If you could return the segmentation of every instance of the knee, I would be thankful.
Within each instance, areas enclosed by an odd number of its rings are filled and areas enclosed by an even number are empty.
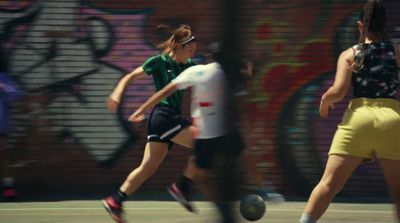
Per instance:
[[[321,181],[320,184],[321,188],[322,186],[326,192],[332,195],[336,195],[342,188],[342,186],[332,181]]]

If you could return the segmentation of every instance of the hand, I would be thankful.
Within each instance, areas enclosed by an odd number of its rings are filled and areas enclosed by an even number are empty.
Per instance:
[[[145,118],[145,114],[141,111],[138,110],[130,116],[128,120],[132,122],[136,122],[135,123],[143,121]]]
[[[320,116],[323,118],[327,118],[329,113],[329,108],[334,109],[334,104],[323,99],[321,99],[320,108],[319,107]]]
[[[117,111],[119,104],[119,102],[110,97],[108,97],[107,102],[107,106],[109,110],[109,111],[115,113]]]

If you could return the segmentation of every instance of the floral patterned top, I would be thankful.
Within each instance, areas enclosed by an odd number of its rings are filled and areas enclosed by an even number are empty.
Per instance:
[[[353,46],[353,51],[354,49],[356,66],[354,69],[352,77],[353,92],[353,96],[357,98],[361,97],[370,98],[394,98],[397,92],[399,85],[399,68],[396,63],[395,52],[393,44],[388,42],[378,42],[376,43],[371,43],[365,44],[363,43]]]

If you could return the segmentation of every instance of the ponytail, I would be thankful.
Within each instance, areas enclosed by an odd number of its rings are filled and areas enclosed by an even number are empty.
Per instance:
[[[386,12],[383,0],[368,0],[364,6],[362,11],[360,14],[360,20],[363,24],[363,30],[360,37],[360,41],[362,44],[365,40],[366,36],[369,36],[375,39],[381,40],[385,38],[386,32],[386,27],[387,19]]]
[[[359,72],[363,67],[366,51],[366,47],[367,47],[364,43],[367,36],[375,40],[384,40],[386,33],[386,26],[387,18],[383,0],[368,0],[365,4],[362,11],[361,11],[359,20],[362,22],[363,26],[359,41],[360,43],[357,47],[355,60],[354,65],[354,71]]]
[[[175,50],[178,44],[184,44],[189,42],[194,39],[190,26],[186,25],[181,25],[176,29],[173,32],[168,26],[164,25],[158,25],[156,29],[160,31],[168,32],[171,34],[169,38],[163,42],[157,45],[157,48],[162,50],[162,54],[167,54]]]

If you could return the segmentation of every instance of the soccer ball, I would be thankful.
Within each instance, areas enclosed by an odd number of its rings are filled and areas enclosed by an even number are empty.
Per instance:
[[[264,199],[260,196],[256,194],[247,194],[240,202],[240,212],[243,218],[244,218],[249,221],[256,221],[263,217],[266,211],[266,207]]]

